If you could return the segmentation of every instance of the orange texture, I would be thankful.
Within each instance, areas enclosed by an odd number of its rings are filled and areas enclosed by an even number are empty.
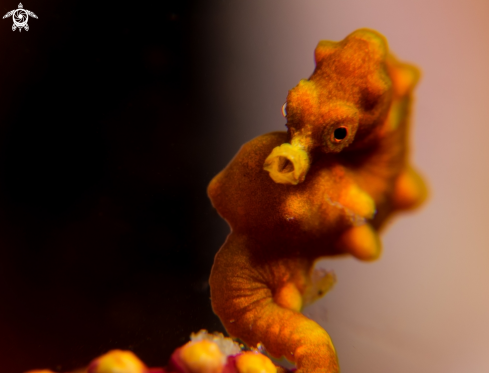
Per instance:
[[[389,53],[385,38],[374,30],[362,29],[351,34],[341,42],[320,41],[315,52],[316,69],[308,80],[302,80],[289,93],[283,110],[287,120],[288,131],[265,134],[245,144],[227,167],[212,180],[208,188],[208,193],[213,205],[231,227],[231,233],[216,256],[210,279],[212,306],[229,333],[252,346],[263,345],[272,356],[284,356],[296,364],[299,372],[340,372],[334,347],[327,332],[317,324],[300,313],[302,307],[324,295],[335,281],[329,273],[318,274],[313,268],[315,261],[322,257],[350,254],[361,260],[373,260],[379,257],[382,248],[378,233],[394,212],[414,208],[426,198],[426,190],[422,179],[408,162],[409,115],[413,89],[420,76],[416,67],[399,62]]]

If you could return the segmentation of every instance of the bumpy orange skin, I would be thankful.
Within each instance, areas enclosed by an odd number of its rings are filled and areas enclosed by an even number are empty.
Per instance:
[[[418,206],[426,197],[426,189],[421,178],[408,163],[408,117],[412,92],[419,75],[415,67],[398,62],[388,51],[385,39],[374,31],[363,29],[353,33],[339,43],[321,41],[315,51],[316,68],[312,76],[290,91],[287,98],[287,132],[276,132],[263,135],[245,144],[228,166],[211,181],[207,192],[215,208],[231,227],[231,233],[216,256],[210,279],[212,306],[229,333],[252,346],[262,343],[273,356],[283,356],[296,363],[299,372],[339,372],[335,350],[327,333],[316,323],[300,313],[302,307],[323,295],[332,285],[331,277],[314,278],[312,268],[318,258],[350,253],[361,260],[374,260],[380,255],[381,247],[377,233],[394,212]],[[337,127],[344,127],[347,136],[338,140],[334,137]],[[296,172],[292,173],[282,162],[287,156]]]

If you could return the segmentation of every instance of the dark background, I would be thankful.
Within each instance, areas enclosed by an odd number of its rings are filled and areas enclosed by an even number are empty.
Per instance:
[[[212,151],[218,144],[212,123],[207,120],[209,108],[202,99],[206,93],[201,79],[206,70],[200,58],[205,51],[203,25],[209,6],[196,0],[127,2],[99,1],[23,1],[24,8],[33,11],[39,18],[29,18],[30,31],[12,32],[12,18],[0,21],[0,371],[7,373],[43,367],[64,372],[85,365],[93,358],[113,348],[131,349],[150,366],[163,366],[174,349],[185,342],[191,332],[204,328],[214,331],[223,329],[212,312],[207,281],[213,257],[222,242],[227,228],[212,208],[206,194],[206,186],[222,165],[211,165]],[[17,1],[0,1],[1,14],[17,8]]]

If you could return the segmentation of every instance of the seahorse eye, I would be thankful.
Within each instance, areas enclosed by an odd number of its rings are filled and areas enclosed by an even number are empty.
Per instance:
[[[344,139],[345,139],[348,133],[348,131],[346,127],[339,127],[335,129],[333,134],[335,143],[336,142],[339,142]]]
[[[287,103],[284,103],[281,110],[282,110],[282,114],[285,118],[287,116],[287,112],[286,109]]]

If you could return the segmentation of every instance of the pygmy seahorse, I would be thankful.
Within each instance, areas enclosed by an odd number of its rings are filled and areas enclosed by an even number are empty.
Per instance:
[[[414,66],[400,62],[389,53],[385,38],[374,30],[362,29],[354,32],[340,42],[320,41],[315,51],[316,68],[309,79],[300,81],[296,87],[289,91],[283,112],[287,120],[288,132],[274,132],[260,136],[245,144],[227,167],[212,180],[207,193],[218,212],[230,225],[232,231],[216,256],[210,279],[212,307],[231,336],[239,338],[252,347],[261,343],[272,356],[283,356],[296,364],[299,373],[323,372],[327,373],[340,372],[335,349],[327,332],[315,322],[300,313],[304,306],[322,296],[332,286],[333,278],[329,273],[319,277],[313,270],[315,261],[322,257],[350,254],[361,260],[373,260],[379,257],[382,248],[378,233],[395,211],[410,209],[420,205],[426,196],[426,188],[422,179],[408,162],[409,115],[413,89],[419,79],[419,72]]]

